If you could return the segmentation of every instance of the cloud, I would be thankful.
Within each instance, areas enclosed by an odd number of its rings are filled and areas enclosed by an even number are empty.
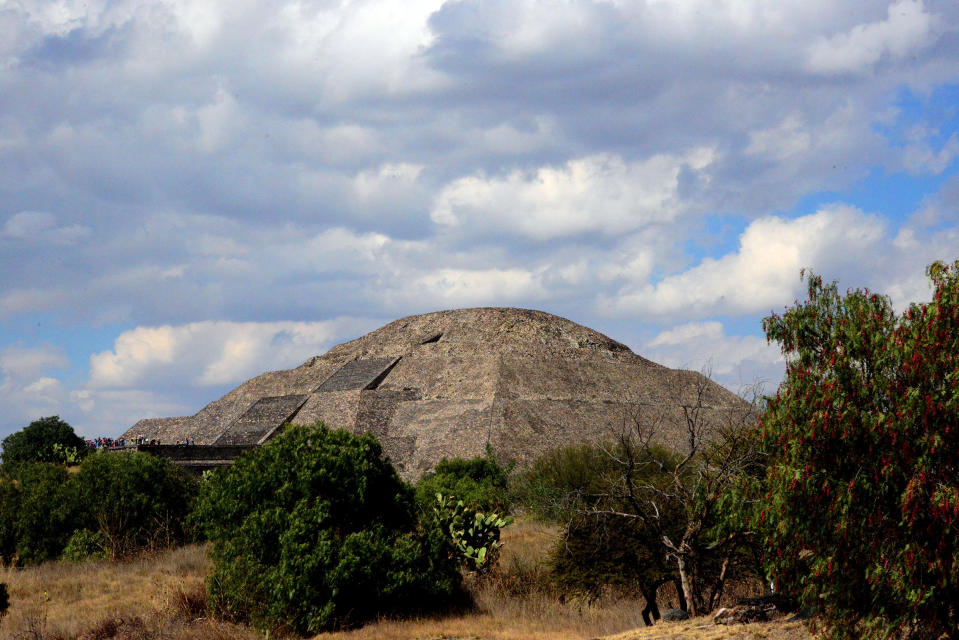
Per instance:
[[[569,161],[559,168],[540,167],[532,171],[513,171],[502,177],[471,176],[457,179],[444,187],[437,196],[431,211],[432,220],[443,227],[460,228],[471,235],[479,232],[512,232],[539,240],[595,232],[607,235],[620,234],[654,223],[672,221],[682,213],[682,207],[678,192],[681,171],[699,171],[711,164],[714,153],[710,148],[696,149],[685,156],[657,155],[641,162],[627,163],[617,155],[596,155]]]
[[[72,245],[89,236],[91,232],[90,228],[80,225],[57,226],[57,217],[47,212],[23,211],[9,217],[0,232],[0,241],[5,237],[17,240],[42,241],[57,245]]]
[[[657,283],[628,287],[611,302],[622,313],[699,315],[721,313],[741,314],[763,312],[790,302],[798,290],[800,269],[811,266],[823,274],[858,262],[875,259],[884,239],[885,225],[882,219],[849,206],[837,205],[791,220],[775,217],[762,218],[751,223],[740,237],[738,250],[717,259],[708,258],[689,270],[666,277]]]
[[[0,372],[5,376],[11,376],[23,379],[33,378],[41,373],[56,369],[62,369],[68,366],[69,362],[62,350],[57,346],[50,344],[43,344],[37,347],[10,346],[0,351]]]
[[[369,323],[356,319],[341,319],[333,321],[308,323],[300,322],[245,323],[207,321],[178,326],[140,327],[124,332],[117,338],[112,350],[91,355],[89,385],[91,389],[127,389],[147,384],[152,388],[187,385],[218,386],[238,383],[265,371],[296,366],[312,355],[322,354],[332,346],[335,340],[353,336],[358,327]]]
[[[888,14],[885,20],[857,25],[847,32],[828,37],[821,36],[808,50],[808,67],[812,72],[829,74],[840,73],[860,73],[869,69],[885,55],[900,59],[922,47],[930,44],[934,19],[927,13],[921,0],[901,0],[888,7]]]
[[[785,362],[776,344],[768,344],[765,338],[753,335],[729,336],[719,321],[685,323],[660,333],[646,343],[642,352],[645,356],[672,367],[706,371],[717,380],[735,390],[761,382],[766,386],[777,384],[782,377]]]

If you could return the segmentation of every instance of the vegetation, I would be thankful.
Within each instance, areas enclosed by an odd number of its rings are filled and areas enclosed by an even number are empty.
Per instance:
[[[113,557],[128,554],[142,548],[167,546],[185,539],[182,523],[189,509],[195,483],[167,461],[141,453],[91,455],[86,458],[76,473],[69,473],[63,465],[33,462],[5,464],[0,472],[0,554],[4,562],[35,563],[60,557],[77,531],[87,529],[104,540],[103,551]],[[78,539],[69,553],[77,551]]]
[[[5,563],[17,562],[34,563],[57,558],[60,554],[76,525],[80,508],[74,496],[70,475],[64,467],[47,463],[26,462],[5,464],[0,472],[0,553]]]
[[[416,501],[426,511],[432,510],[435,505],[436,495],[451,496],[463,501],[466,506],[484,512],[506,513],[510,510],[511,502],[508,485],[509,476],[512,470],[512,465],[504,466],[497,461],[491,448],[487,447],[486,456],[469,459],[458,458],[442,460],[433,471],[424,475],[416,486]]]
[[[460,560],[469,570],[485,575],[497,561],[502,543],[500,539],[502,528],[512,524],[513,518],[509,516],[504,517],[495,513],[484,513],[476,509],[465,506],[463,501],[437,494],[434,512],[440,528],[443,533],[447,534],[458,554]]]
[[[305,634],[359,623],[377,616],[409,612],[448,605],[458,594],[460,577],[445,539],[422,530],[416,516],[412,488],[401,480],[390,463],[382,458],[380,444],[370,435],[359,437],[320,425],[313,427],[292,427],[266,445],[237,460],[229,469],[213,474],[204,484],[192,519],[213,544],[211,554],[214,565],[208,586],[212,609],[230,619],[248,620],[260,628],[286,627]]]
[[[2,442],[2,464],[21,462],[67,462],[67,457],[77,460],[87,452],[86,442],[76,434],[71,426],[57,416],[42,417],[32,422],[26,427],[4,438]]]
[[[62,559],[73,562],[80,562],[92,559],[101,559],[106,557],[106,551],[108,547],[108,539],[99,531],[92,531],[88,529],[77,529],[70,537],[61,555]]]
[[[190,511],[192,498],[196,490],[196,482],[167,460],[139,452],[117,454],[100,454],[87,457],[70,481],[78,504],[82,506],[79,524],[99,532],[105,540],[105,550],[109,556],[121,556],[145,547],[165,547],[185,540],[183,522]]]
[[[826,285],[817,275],[807,275],[808,299],[763,322],[768,338],[779,343],[787,359],[786,377],[762,418],[762,440],[772,455],[764,483],[754,483],[743,502],[745,518],[764,535],[776,588],[795,591],[806,603],[818,605],[833,638],[895,635],[928,639],[954,634],[959,624],[959,426],[959,261],[951,266],[935,263],[927,270],[935,290],[930,304],[914,304],[900,316],[894,314],[889,298],[858,289],[840,295],[835,283]]]
[[[544,522],[565,524],[576,514],[587,509],[592,505],[595,496],[600,495],[617,469],[613,459],[607,452],[611,448],[589,444],[564,446],[534,459],[528,468],[514,477],[511,484],[511,494],[515,503],[522,506],[533,517]]]

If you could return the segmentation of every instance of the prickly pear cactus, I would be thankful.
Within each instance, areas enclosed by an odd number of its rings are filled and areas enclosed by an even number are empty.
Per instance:
[[[454,545],[460,554],[462,563],[469,569],[481,574],[488,572],[494,565],[503,544],[500,540],[501,529],[513,523],[513,518],[493,513],[485,514],[464,505],[463,501],[437,493],[434,511],[444,532],[448,534]]]

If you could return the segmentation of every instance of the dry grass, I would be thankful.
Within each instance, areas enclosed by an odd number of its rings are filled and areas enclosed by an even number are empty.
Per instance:
[[[55,640],[61,638],[84,638],[88,640],[166,638],[173,640],[192,638],[230,638],[245,640],[260,637],[252,631],[206,619],[206,602],[204,578],[210,568],[205,546],[192,545],[122,562],[103,560],[77,564],[54,562],[23,569],[6,568],[0,571],[0,581],[7,584],[10,594],[11,609],[0,625],[0,638],[15,640]]]
[[[0,582],[7,582],[11,598],[10,613],[0,626],[0,640],[118,639],[129,640],[251,640],[264,637],[251,629],[207,619],[204,579],[210,568],[205,546],[194,545],[149,555],[125,562],[97,561],[80,564],[57,562],[20,570],[9,568],[0,570]],[[676,638],[695,640],[729,639],[808,640],[811,636],[800,623],[773,623],[718,628],[707,618],[678,623],[661,623],[645,629],[640,613],[644,603],[638,599],[609,597],[595,602],[563,601],[550,585],[544,563],[546,554],[559,532],[556,528],[522,521],[504,530],[505,547],[498,569],[487,579],[468,585],[476,603],[474,611],[431,618],[377,621],[359,629],[316,636],[326,640],[577,640],[604,636],[616,640],[646,640]],[[666,604],[670,595],[663,593],[660,604]]]
[[[369,624],[359,629],[319,635],[314,640],[576,640],[601,637],[618,640],[645,640],[683,638],[694,640],[808,640],[812,637],[802,624],[779,622],[726,627],[714,625],[709,617],[678,623],[661,622],[652,627],[645,627],[641,615],[643,599],[608,597],[592,603],[581,601],[562,601],[549,585],[545,565],[546,554],[560,532],[557,528],[530,522],[519,522],[503,531],[504,549],[498,568],[487,580],[469,585],[477,607],[475,612],[429,619],[385,620]],[[750,585],[738,585],[730,590],[730,597],[758,595]],[[660,595],[660,605],[677,602],[670,585]]]

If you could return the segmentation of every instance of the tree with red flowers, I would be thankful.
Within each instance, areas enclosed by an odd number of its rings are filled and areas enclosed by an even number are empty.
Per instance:
[[[777,588],[798,595],[806,604],[817,606],[829,638],[885,637],[936,638],[959,636],[959,263],[934,263],[927,271],[935,291],[931,303],[914,304],[900,316],[894,313],[889,298],[860,289],[840,294],[835,283],[826,284],[815,274],[806,275],[809,299],[763,321],[767,338],[780,344],[787,361],[786,377],[761,418],[762,445],[770,454],[765,480],[753,486],[751,523],[765,538],[768,565]]]

